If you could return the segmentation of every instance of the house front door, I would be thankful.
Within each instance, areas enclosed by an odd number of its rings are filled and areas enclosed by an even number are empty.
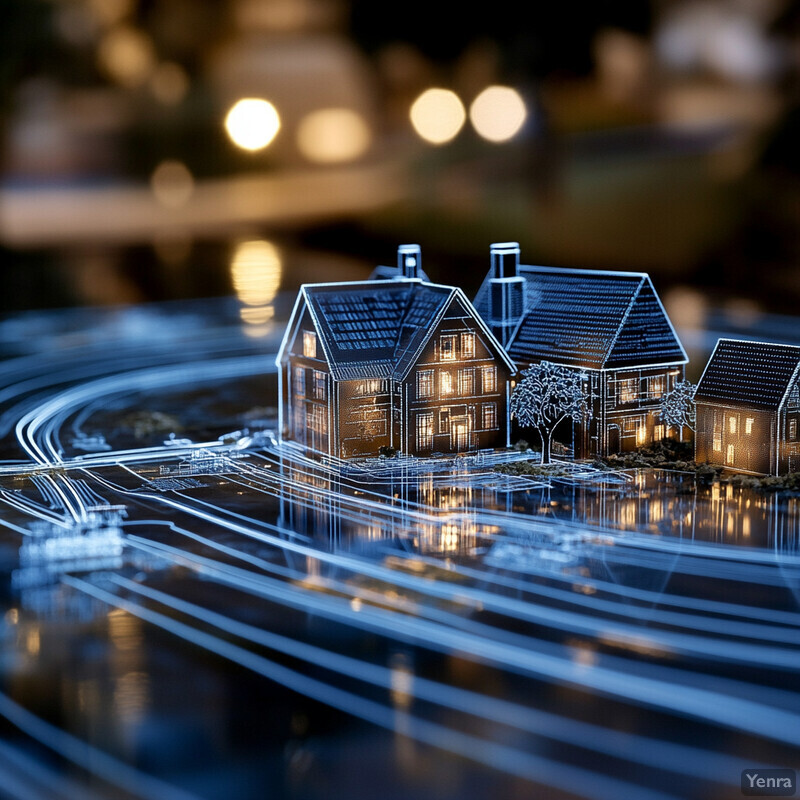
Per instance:
[[[457,451],[463,451],[469,449],[470,441],[470,421],[468,416],[460,416],[451,418],[451,447]]]

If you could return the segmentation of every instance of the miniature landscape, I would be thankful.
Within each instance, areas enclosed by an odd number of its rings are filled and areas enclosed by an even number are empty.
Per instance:
[[[2,622],[6,653],[0,711],[7,747],[46,796],[260,799],[264,793],[311,798],[354,792],[366,774],[392,784],[402,796],[455,799],[486,783],[501,796],[522,796],[541,787],[553,798],[708,797],[738,791],[741,768],[791,762],[800,751],[800,702],[796,690],[800,588],[800,499],[790,491],[770,491],[718,475],[709,481],[693,472],[686,446],[658,444],[617,456],[574,458],[555,443],[548,466],[528,447],[474,447],[459,432],[467,413],[447,431],[467,449],[414,456],[381,440],[380,428],[362,425],[370,446],[362,456],[341,458],[281,435],[280,346],[287,320],[276,320],[255,338],[219,303],[187,319],[151,308],[149,326],[127,327],[112,314],[84,338],[3,361],[0,551],[7,580]],[[171,347],[145,348],[151,326],[171,330]],[[46,319],[51,331],[70,323],[55,313]],[[358,750],[358,770],[342,755]],[[438,777],[419,781],[432,764]]]

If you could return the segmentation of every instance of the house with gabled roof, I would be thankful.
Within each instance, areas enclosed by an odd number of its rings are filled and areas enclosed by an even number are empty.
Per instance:
[[[423,281],[409,270],[407,277],[383,280],[303,285],[300,290],[278,355],[281,438],[296,441],[315,451],[341,458],[376,456],[383,447],[411,455],[426,456],[438,453],[459,453],[509,444],[508,394],[515,365],[460,289]]]
[[[541,267],[520,264],[520,251],[517,243],[504,243],[491,246],[491,268],[475,299],[475,307],[521,370],[543,360],[577,369],[586,375],[587,394],[592,398],[592,416],[583,423],[573,424],[572,438],[576,457],[604,456],[616,452],[632,450],[671,434],[660,418],[660,400],[684,375],[688,358],[647,273]]]
[[[707,462],[738,471],[778,475],[800,470],[800,347],[774,343],[721,339],[717,343],[695,392],[696,414],[695,457],[698,462]]]

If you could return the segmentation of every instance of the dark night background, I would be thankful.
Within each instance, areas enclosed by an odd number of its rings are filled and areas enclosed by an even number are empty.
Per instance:
[[[793,4],[781,0],[594,3],[578,10],[572,5],[494,3],[477,14],[417,0],[393,5],[341,0],[6,0],[0,40],[0,105],[3,160],[0,229],[4,310],[73,305],[99,305],[233,294],[232,267],[238,241],[269,240],[280,252],[280,288],[292,291],[300,280],[362,275],[376,262],[391,262],[397,243],[419,240],[432,279],[458,282],[472,293],[486,270],[490,241],[519,239],[527,263],[650,271],[679,325],[702,325],[711,308],[735,314],[794,313],[800,298],[798,140],[799,15]],[[434,147],[416,135],[409,119],[410,103],[429,86],[453,88],[466,107],[489,84],[511,85],[524,99],[529,116],[518,134],[503,144],[485,141],[467,124],[451,142]],[[353,108],[367,127],[369,142],[344,157],[325,162],[309,156],[295,140],[305,114],[326,108]],[[238,97],[262,97],[275,103],[282,125],[272,144],[253,154],[234,146],[222,126],[227,110]],[[175,199],[159,200],[154,174],[163,163],[177,164],[189,188]],[[297,196],[282,213],[282,192]]]

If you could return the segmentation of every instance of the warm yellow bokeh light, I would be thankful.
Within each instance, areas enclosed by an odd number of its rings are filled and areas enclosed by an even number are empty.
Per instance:
[[[280,119],[277,111],[273,105],[266,100],[258,98],[244,98],[235,103],[228,113],[225,120],[225,128],[230,138],[235,145],[245,150],[256,151],[267,147],[274,139],[280,128]]]
[[[270,242],[262,240],[248,240],[239,243],[234,252],[231,263],[231,273],[233,286],[239,300],[243,305],[239,312],[243,321],[249,324],[262,324],[271,319],[274,313],[273,301],[280,286],[282,267],[281,257],[277,248]]]
[[[313,112],[304,117],[298,127],[297,142],[300,152],[311,161],[319,163],[334,163],[354,160],[365,153],[371,143],[371,135],[368,125],[361,115],[352,110],[343,108],[329,108]]]
[[[415,130],[420,137],[432,144],[443,144],[453,139],[461,129],[466,119],[465,109],[461,101],[455,93],[449,90],[438,88],[431,88],[422,93],[411,106],[410,117]]]
[[[160,163],[153,172],[150,179],[151,187],[157,202],[164,207],[173,209],[183,207],[191,196],[194,190],[194,180],[192,174],[184,164],[178,161],[167,160]]]
[[[522,127],[527,117],[527,110],[523,99],[514,88],[502,86],[489,86],[478,95],[471,105],[469,114],[471,123],[480,136],[491,142],[504,142],[514,137]]]
[[[152,41],[146,33],[131,26],[123,25],[112,29],[102,38],[98,50],[98,60],[101,67],[113,80],[124,87],[133,88],[142,85],[152,73],[155,65],[155,51]]]

